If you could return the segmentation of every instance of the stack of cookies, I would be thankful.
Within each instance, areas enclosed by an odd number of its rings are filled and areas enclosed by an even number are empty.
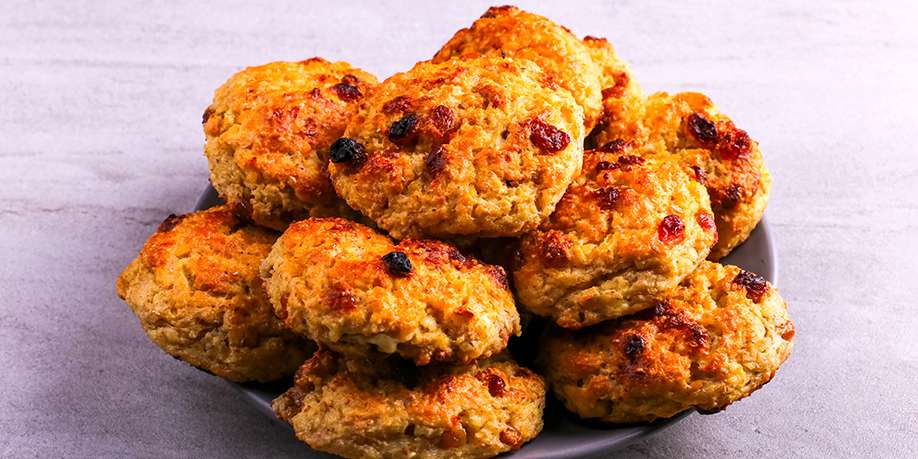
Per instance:
[[[757,143],[699,93],[645,95],[606,39],[580,38],[546,18],[511,7],[497,7],[457,33],[430,59],[383,81],[349,64],[321,59],[273,63],[240,71],[219,88],[203,119],[211,182],[225,204],[192,214],[167,218],[116,282],[119,295],[132,307],[150,338],[170,354],[210,373],[237,382],[293,379],[292,387],[273,402],[275,411],[310,447],[348,457],[488,457],[519,448],[540,433],[547,387],[573,414],[608,423],[636,423],[671,417],[687,409],[715,413],[767,383],[791,352],[794,327],[775,288],[756,274],[716,262],[747,238],[763,215],[771,183]],[[533,335],[535,359],[521,366],[506,349],[511,339],[524,333]]]

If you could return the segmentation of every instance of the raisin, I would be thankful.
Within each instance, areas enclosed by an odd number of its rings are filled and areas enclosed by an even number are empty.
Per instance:
[[[645,341],[643,337],[639,335],[631,335],[626,339],[624,347],[624,352],[627,357],[632,360],[636,359],[639,355],[643,353],[645,345]]]
[[[733,283],[740,285],[746,290],[746,297],[758,303],[768,291],[768,285],[764,278],[754,273],[743,270],[734,278]]]
[[[388,138],[394,143],[400,145],[404,145],[414,140],[418,134],[417,130],[418,120],[419,122],[417,115],[413,113],[408,113],[398,120],[392,123],[388,130]]]
[[[503,378],[496,374],[490,373],[487,377],[487,383],[489,394],[494,397],[500,397],[506,394],[506,384]]]
[[[664,243],[668,244],[680,241],[684,236],[684,224],[678,216],[674,215],[665,216],[658,227],[658,238]]]
[[[752,140],[745,131],[738,129],[732,129],[722,136],[716,147],[717,151],[723,159],[730,160],[734,160],[742,158],[748,155],[752,147]]]
[[[409,110],[412,106],[412,102],[410,98],[406,96],[398,96],[387,102],[383,105],[382,110],[384,113],[389,114],[397,112],[401,113]]]
[[[614,210],[620,202],[621,198],[621,188],[617,186],[612,186],[614,187],[601,188],[594,191],[594,197],[597,199],[599,207],[604,210]]]
[[[334,163],[362,163],[366,158],[366,153],[364,145],[351,138],[342,137],[338,139],[331,145],[330,152],[330,160]]]
[[[440,138],[445,140],[454,129],[455,127],[455,117],[451,109],[443,105],[439,105],[433,109],[430,115],[430,119],[434,127],[438,132]]]
[[[613,170],[618,168],[618,164],[616,162],[612,161],[613,162],[605,161],[599,161],[596,165],[596,170],[598,171]]]
[[[568,258],[568,249],[572,246],[571,241],[566,238],[560,231],[550,230],[542,240],[541,253],[545,266],[552,268],[556,268],[564,266],[567,262]]]
[[[644,159],[641,157],[633,155],[623,155],[619,157],[617,163],[620,168],[625,171],[630,171],[632,165],[641,165],[644,163]]]
[[[690,132],[697,140],[703,144],[710,144],[716,142],[718,134],[715,124],[700,114],[694,113],[688,116],[688,124]]]
[[[405,253],[397,251],[392,251],[381,258],[385,264],[386,268],[390,275],[397,277],[407,277],[412,271],[412,265],[409,258]]]
[[[691,168],[694,174],[695,179],[700,183],[703,184],[705,183],[706,177],[705,171],[700,167],[696,165],[692,165]]]
[[[333,86],[333,90],[337,95],[341,99],[345,101],[353,101],[361,98],[362,94],[357,87],[347,83],[342,82]]]
[[[700,212],[696,215],[696,219],[698,223],[704,230],[709,231],[714,230],[716,227],[713,215],[709,213],[705,212]]]
[[[433,178],[439,175],[445,168],[447,164],[446,148],[441,145],[426,156],[424,165],[428,178]]]
[[[599,150],[605,152],[613,153],[617,153],[622,152],[627,145],[626,141],[619,139],[617,139],[612,141],[608,142],[600,147]]]
[[[720,209],[728,210],[734,208],[739,202],[742,196],[741,187],[737,184],[731,184],[727,189],[722,191],[718,190],[712,194],[712,202]]]
[[[534,120],[530,122],[530,141],[540,149],[550,152],[555,152],[565,149],[570,142],[570,136],[557,128],[539,120]]]

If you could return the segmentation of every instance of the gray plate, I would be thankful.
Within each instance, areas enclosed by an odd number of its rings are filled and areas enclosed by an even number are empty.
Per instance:
[[[606,427],[580,420],[563,409],[557,401],[550,397],[546,408],[544,429],[538,437],[516,452],[503,456],[517,459],[574,457],[598,454],[619,448],[637,439],[652,435],[689,416],[691,412],[684,412],[670,419],[647,424],[616,427]],[[765,220],[763,219],[747,241],[722,261],[726,264],[733,264],[761,275],[773,284],[778,285],[778,261],[775,247]],[[274,420],[275,416],[271,408],[271,401],[286,389],[285,384],[266,385],[229,383],[266,415]],[[221,202],[212,188],[208,188],[198,201],[196,209],[206,209]],[[303,457],[324,458],[331,456],[311,450],[304,444]]]

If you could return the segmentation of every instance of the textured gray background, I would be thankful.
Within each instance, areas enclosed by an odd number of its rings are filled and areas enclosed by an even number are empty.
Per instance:
[[[486,3],[421,1],[355,4],[338,0],[321,4],[290,1],[253,7],[241,2],[190,6],[175,2],[46,2],[3,2],[0,12],[0,375],[0,456],[291,456],[304,452],[288,433],[246,404],[228,385],[165,356],[150,343],[112,289],[115,277],[166,214],[189,210],[208,181],[199,119],[215,87],[244,65],[319,55],[346,60],[384,77],[430,55],[456,30],[483,12]],[[570,1],[530,6],[582,34],[607,35],[630,62],[646,90],[703,90],[761,143],[776,181],[768,212],[781,254],[781,287],[799,329],[794,355],[770,385],[720,415],[691,417],[666,432],[621,451],[624,456],[905,456],[918,451],[918,262],[918,151],[918,10],[913,1],[894,4],[815,1],[740,5],[729,1],[666,5],[632,1],[585,3]]]

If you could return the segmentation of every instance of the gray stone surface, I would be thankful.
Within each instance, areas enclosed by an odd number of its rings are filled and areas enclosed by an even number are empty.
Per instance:
[[[483,11],[486,3],[414,1],[358,4],[341,0],[318,3],[288,1],[256,6],[243,2],[187,5],[183,2],[3,2],[0,12],[0,371],[0,456],[81,457],[120,456],[294,456],[305,452],[282,427],[253,410],[226,384],[169,358],[150,344],[113,290],[114,278],[165,215],[191,209],[207,181],[199,119],[215,87],[244,65],[319,55],[346,60],[384,77],[432,55],[437,46]],[[765,456],[914,456],[918,447],[918,262],[918,154],[914,145],[918,127],[918,9],[914,3],[758,2],[652,3],[638,1],[588,2],[571,1],[525,5],[571,27],[577,33],[609,36],[648,90],[703,90],[761,143],[776,181],[768,213],[779,245],[782,289],[798,327],[795,353],[774,381],[756,394],[716,416],[692,416],[668,431],[620,451],[624,457]]]

